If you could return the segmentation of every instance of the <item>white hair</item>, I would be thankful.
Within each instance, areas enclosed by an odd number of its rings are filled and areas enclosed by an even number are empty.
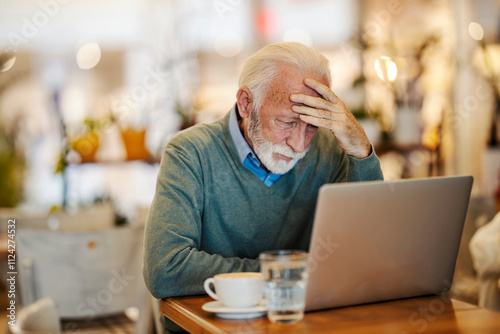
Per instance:
[[[315,49],[296,42],[284,42],[267,45],[251,56],[244,62],[239,79],[239,87],[247,86],[254,98],[254,106],[259,110],[266,91],[277,75],[277,70],[280,65],[285,65],[293,66],[306,72],[314,72],[328,80],[328,84],[331,85],[331,77],[328,59]]]

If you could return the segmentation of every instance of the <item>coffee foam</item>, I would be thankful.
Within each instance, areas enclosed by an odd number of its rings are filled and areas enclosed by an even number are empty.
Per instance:
[[[256,272],[236,272],[232,273],[228,273],[216,275],[218,279],[240,279],[245,278],[250,279],[261,278],[263,274]]]

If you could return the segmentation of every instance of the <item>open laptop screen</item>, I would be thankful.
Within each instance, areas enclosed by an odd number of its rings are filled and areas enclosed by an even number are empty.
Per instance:
[[[450,288],[473,180],[471,176],[460,176],[392,181],[380,181],[324,185],[319,192],[309,252],[309,281],[306,296],[306,311],[438,293]]]

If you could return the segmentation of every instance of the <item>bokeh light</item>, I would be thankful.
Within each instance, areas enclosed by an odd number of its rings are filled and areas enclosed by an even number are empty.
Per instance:
[[[97,43],[88,43],[79,48],[76,56],[78,67],[85,70],[94,68],[99,62],[101,58],[101,49]]]
[[[375,62],[374,67],[378,77],[382,80],[385,81],[393,82],[395,79],[397,75],[397,67],[395,63],[390,57],[386,56],[381,56],[381,57],[375,60]]]
[[[226,57],[233,57],[239,54],[243,50],[244,44],[243,38],[239,34],[232,32],[225,32],[218,35],[215,39],[214,44],[214,48],[219,55]]]
[[[309,33],[306,31],[302,29],[298,28],[291,28],[293,29],[289,29],[284,33],[283,40],[285,42],[298,42],[308,46],[312,46],[312,39]]]
[[[481,25],[476,22],[470,22],[468,29],[469,33],[473,39],[478,40],[478,41],[483,39],[484,35],[484,31]]]

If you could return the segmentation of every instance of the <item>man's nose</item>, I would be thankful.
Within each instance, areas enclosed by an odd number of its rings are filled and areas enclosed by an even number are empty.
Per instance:
[[[293,129],[286,141],[287,145],[291,147],[295,152],[299,153],[305,151],[309,145],[310,141],[308,138],[306,131],[306,126],[302,125]]]

